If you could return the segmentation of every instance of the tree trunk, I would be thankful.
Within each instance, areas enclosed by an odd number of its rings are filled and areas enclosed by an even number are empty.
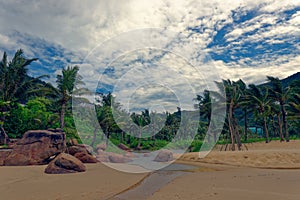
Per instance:
[[[235,151],[235,139],[234,137],[235,133],[234,135],[233,119],[233,109],[232,102],[229,107],[228,115],[228,119],[229,129],[231,137],[231,150],[234,151]]]
[[[7,145],[8,144],[10,140],[3,127],[1,125],[0,128],[0,144]]]
[[[286,113],[285,108],[283,103],[282,102],[280,103],[282,115],[283,125],[284,130],[286,138],[286,142],[289,142],[289,135],[288,130],[286,117]]]
[[[155,133],[152,137],[153,141],[153,146],[157,145],[156,144],[156,135]]]
[[[264,127],[265,131],[266,143],[269,143],[269,136],[267,124],[266,118],[265,116],[263,120],[264,122]]]
[[[65,120],[64,120],[66,108],[66,103],[64,102],[63,101],[61,109],[60,122],[60,128],[63,129],[64,129],[65,125]]]
[[[279,126],[280,140],[282,143],[284,140],[284,138],[282,130],[282,123],[280,118],[280,114],[278,114],[277,117],[278,124]]]
[[[120,143],[123,143],[124,139],[124,131],[121,131],[121,134]]]
[[[241,149],[242,143],[241,142],[241,138],[239,132],[237,122],[235,125],[235,132],[238,148],[239,152]]]
[[[142,130],[140,127],[139,133],[138,144],[137,149],[141,149],[141,144],[142,134]]]
[[[93,138],[90,146],[93,147],[96,141],[97,133],[98,128],[96,128],[94,129]]]
[[[246,142],[248,139],[248,113],[246,108],[245,110],[244,113],[245,111],[244,122],[245,120],[244,125],[244,134],[245,136],[244,141]]]

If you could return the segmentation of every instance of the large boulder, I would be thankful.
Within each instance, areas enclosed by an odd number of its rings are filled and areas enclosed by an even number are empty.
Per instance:
[[[155,157],[154,161],[159,162],[168,162],[173,160],[174,159],[173,154],[173,152],[169,150],[164,149],[160,151],[159,151],[158,155]]]
[[[98,144],[96,147],[97,153],[100,149],[100,151],[105,151],[107,147],[107,144],[105,143],[100,143],[102,144]]]
[[[89,154],[89,153],[86,148],[85,148],[81,146],[75,145],[77,146],[72,146],[68,147],[66,152],[69,154],[74,156],[76,153],[82,153]]]
[[[132,151],[129,147],[124,144],[120,143],[118,146],[121,150],[128,151]]]
[[[108,153],[101,150],[98,150],[96,158],[99,162],[110,162],[109,158],[109,154]]]
[[[110,153],[109,156],[109,161],[112,163],[126,163],[132,161],[131,159],[122,155],[117,154],[113,153]]]
[[[4,164],[4,162],[8,156],[12,151],[12,149],[0,149],[0,166],[3,166]]]
[[[65,133],[60,130],[49,131],[45,130],[32,130],[34,131],[29,131],[24,134],[21,140],[16,143],[11,152],[4,161],[4,165],[9,166],[17,166],[34,165],[38,165],[47,164],[51,157],[65,151],[66,145],[66,140]]]
[[[86,171],[86,168],[82,162],[78,159],[71,155],[63,153],[61,153],[52,160],[46,168],[45,171],[45,173],[50,174],[60,174],[71,173],[82,172]]]
[[[86,163],[97,163],[97,161],[96,157],[93,156],[91,150],[92,152],[92,148],[86,145],[77,145],[75,146],[71,146],[67,148],[67,153],[78,158],[81,162]]]
[[[132,159],[124,155],[111,152],[107,152],[99,150],[97,156],[98,157],[96,157],[99,162],[103,162],[118,163],[126,163],[132,161]]]
[[[74,157],[75,157],[81,161],[81,162],[86,163],[97,163],[97,161],[96,157],[95,157],[92,155],[82,152],[79,152],[75,154]]]

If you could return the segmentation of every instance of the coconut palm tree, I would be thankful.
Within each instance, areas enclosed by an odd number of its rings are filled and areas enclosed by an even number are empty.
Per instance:
[[[234,114],[236,109],[238,108],[243,95],[243,88],[245,87],[245,83],[241,80],[236,81],[236,82],[228,80],[223,80],[223,83],[225,87],[226,96],[227,108],[227,114],[229,131],[231,136],[231,142],[232,146],[231,148],[233,152],[235,149],[235,140],[236,142],[240,151],[241,149],[242,144],[241,142],[240,135],[239,133],[237,120]]]
[[[60,127],[62,130],[65,126],[65,115],[67,107],[67,103],[70,101],[75,90],[79,90],[78,86],[80,85],[84,85],[82,78],[78,73],[79,69],[78,65],[73,67],[71,66],[66,67],[68,68],[63,68],[62,70],[62,74],[57,75],[57,81],[56,79],[57,86],[56,93],[59,99],[60,107],[61,105],[60,112]]]
[[[282,119],[281,121],[283,124],[283,128],[286,139],[286,142],[289,142],[289,136],[287,120],[286,115],[287,115],[286,111],[286,107],[288,103],[288,100],[290,92],[290,88],[284,88],[280,80],[277,78],[269,76],[267,76],[268,81],[269,79],[270,89],[270,97],[279,103],[281,112]]]
[[[267,123],[267,119],[271,111],[272,103],[272,99],[269,98],[269,93],[267,88],[264,92],[261,88],[258,88],[255,84],[250,84],[249,87],[249,93],[248,97],[250,101],[251,106],[252,104],[253,111],[258,117],[262,119],[263,122],[265,135],[266,139],[266,143],[269,143],[269,132]]]
[[[203,117],[205,121],[206,119],[207,121],[207,129],[210,125],[212,112],[212,103],[210,93],[210,91],[206,90],[204,90],[203,95],[197,95],[197,97],[193,100],[197,101],[197,104],[194,105],[195,108],[199,109],[200,113],[200,117]],[[208,136],[208,140],[210,143],[210,136]],[[215,139],[216,141],[216,137],[214,137]]]
[[[142,135],[143,130],[145,126],[149,125],[151,121],[150,116],[149,110],[145,109],[146,110],[141,112],[143,113],[141,114],[132,113],[131,117],[133,121],[138,127],[138,142],[137,149],[141,149],[141,145]]]
[[[25,58],[23,50],[19,49],[15,54],[12,60],[8,61],[6,52],[4,52],[2,59],[0,62],[0,135],[1,143],[7,143],[9,139],[3,127],[6,115],[9,114],[10,106],[11,103],[20,100],[20,97],[27,97],[32,91],[37,89],[41,85],[38,85],[36,81],[43,77],[43,76],[36,78],[32,78],[27,75],[28,70],[27,68],[32,62],[37,60],[37,58],[29,59]]]

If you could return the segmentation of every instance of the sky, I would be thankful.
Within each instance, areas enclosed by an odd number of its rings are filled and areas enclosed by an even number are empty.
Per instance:
[[[87,87],[93,91],[110,92],[117,94],[117,99],[129,110],[137,110],[145,108],[173,110],[179,106],[190,110],[194,103],[192,99],[204,89],[215,89],[213,82],[223,79],[243,80],[248,84],[253,83],[258,84],[266,81],[266,75],[284,78],[300,71],[300,0],[236,0],[229,3],[219,0],[112,0],[60,1],[14,0],[6,1],[0,0],[0,54],[6,51],[11,58],[16,50],[22,48],[27,57],[38,57],[38,61],[29,66],[29,73],[33,76],[51,73],[51,78],[47,81],[55,83],[55,78],[60,72],[63,67],[76,65],[80,66],[80,72]]]

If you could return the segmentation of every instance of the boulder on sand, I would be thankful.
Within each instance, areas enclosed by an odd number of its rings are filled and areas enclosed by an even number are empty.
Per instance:
[[[97,161],[97,160],[88,149],[89,148],[88,146],[80,145],[74,145],[76,146],[71,146],[67,148],[67,153],[78,158],[81,162],[86,163],[96,163]]]
[[[120,143],[118,146],[121,150],[128,151],[132,151],[129,147],[124,144]]]
[[[109,156],[109,161],[113,163],[126,163],[132,161],[130,158],[125,157],[125,156],[113,153],[110,153]]]
[[[126,163],[131,161],[133,160],[121,154],[119,154],[111,152],[107,152],[99,150],[97,155],[97,159],[99,162],[103,162],[120,163]]]
[[[173,152],[169,150],[164,149],[160,151],[159,152],[158,154],[154,160],[154,161],[159,162],[168,162],[173,160],[174,159],[173,154]]]
[[[71,155],[65,153],[61,153],[52,160],[46,168],[45,171],[45,173],[50,174],[60,174],[71,173],[82,172],[86,171],[86,168],[80,160]]]
[[[79,152],[75,154],[74,157],[75,157],[81,161],[81,162],[86,163],[97,163],[97,159],[92,155],[88,154],[84,152]]]
[[[48,164],[50,157],[51,157],[65,151],[66,145],[65,133],[60,130],[51,131],[43,130],[33,130],[31,131],[27,131],[23,136],[14,146],[11,152],[4,161],[3,165],[10,166],[20,166],[33,165],[37,165]]]
[[[107,147],[107,144],[105,143],[100,143],[102,144],[98,144],[96,147],[97,152],[100,150],[105,151]]]
[[[87,149],[81,146],[75,145],[73,146],[68,147],[66,152],[69,154],[74,156],[76,153],[84,153],[88,154],[88,153]]]

